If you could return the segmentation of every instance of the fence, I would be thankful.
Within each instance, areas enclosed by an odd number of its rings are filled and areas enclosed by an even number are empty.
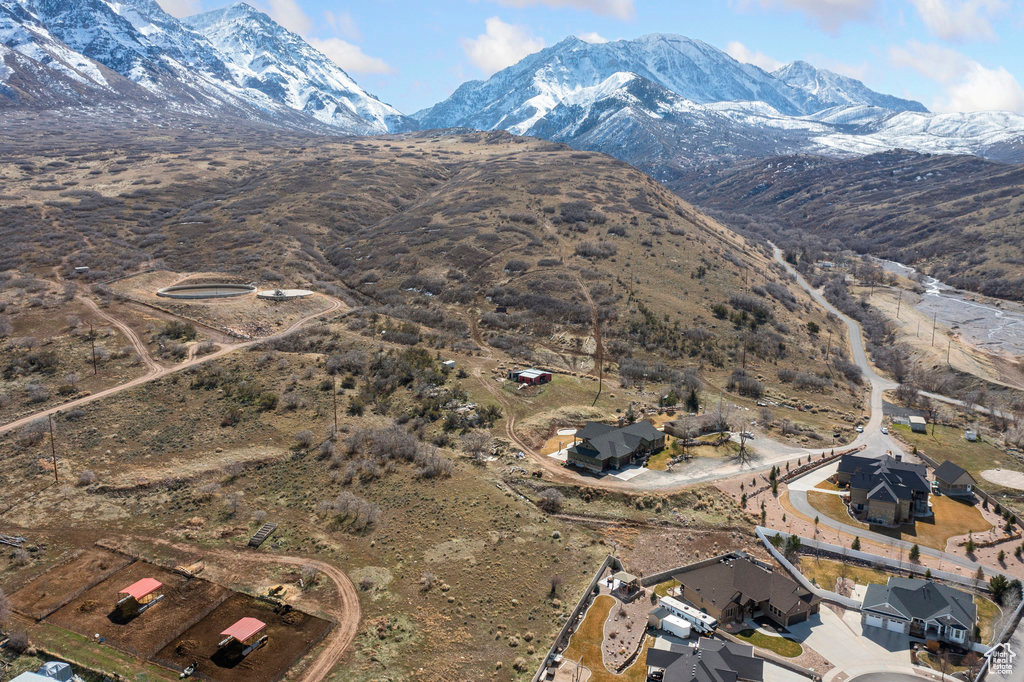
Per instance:
[[[746,556],[743,552],[728,552],[723,554],[700,561],[667,570],[642,578],[640,582],[641,586],[645,588],[659,584],[673,578],[675,575],[714,564],[731,557]]]
[[[907,561],[903,561],[810,539],[800,537],[802,550],[809,548],[816,551],[832,555],[845,562],[855,561],[873,567],[924,576],[929,569],[932,578],[979,590],[988,591],[987,581],[980,581],[975,578],[940,570],[931,570],[926,567]],[[759,527],[755,531],[766,544],[771,545],[766,536],[778,534],[784,538],[790,537],[788,533],[767,528]],[[987,569],[986,575],[995,575],[998,573]],[[779,551],[775,549],[773,556]]]
[[[817,586],[810,582],[770,541],[766,532],[779,535],[788,538],[789,534],[758,526],[755,532],[766,548],[779,563],[805,588],[823,600],[831,602],[846,608],[859,611],[861,607],[861,603],[855,600]],[[812,542],[801,538],[801,542]]]
[[[1004,514],[1008,512],[1018,527],[1024,528],[1024,518],[1019,515],[1013,510],[1007,507],[995,497],[975,485],[972,488],[973,493],[985,500],[994,510],[997,504]],[[923,451],[918,449],[914,454],[933,469],[937,469],[941,464],[929,456]],[[906,444],[906,441],[900,440]]]
[[[812,461],[784,474],[779,477],[779,482],[785,482],[801,476],[836,460],[846,455],[862,451],[867,446],[858,446],[858,447],[842,450]]]
[[[556,654],[558,649],[564,646],[568,638],[572,633],[586,609],[594,598],[594,591],[595,587],[607,569],[611,567],[617,570],[622,570],[621,562],[611,555],[607,555],[574,609],[555,638],[552,644],[532,679],[532,682],[539,682],[547,669],[549,663]]]

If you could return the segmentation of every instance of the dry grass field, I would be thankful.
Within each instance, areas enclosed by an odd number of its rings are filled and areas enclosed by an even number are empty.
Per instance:
[[[731,403],[738,425],[756,419],[800,442],[820,443],[861,414],[862,387],[842,372],[839,328],[790,283],[764,253],[683,203],[646,176],[608,157],[499,133],[417,134],[371,139],[209,138],[201,150],[169,132],[119,145],[86,137],[42,150],[21,140],[8,141],[0,181],[0,235],[11,246],[0,258],[0,277],[10,295],[0,315],[0,361],[17,368],[15,382],[42,381],[56,393],[60,376],[82,370],[80,327],[66,324],[79,299],[62,300],[66,281],[129,329],[146,352],[114,356],[127,343],[113,331],[97,340],[112,351],[90,392],[144,373],[142,357],[173,373],[55,415],[59,485],[41,463],[50,447],[33,426],[2,433],[5,520],[37,549],[0,557],[0,585],[18,587],[102,538],[165,567],[203,559],[212,580],[256,595],[282,584],[296,605],[313,614],[333,595],[329,583],[305,580],[301,568],[254,567],[229,559],[266,520],[281,524],[259,552],[320,560],[345,572],[358,588],[363,620],[334,680],[528,678],[602,557],[613,550],[638,571],[685,562],[702,553],[750,545],[749,517],[713,488],[700,487],[669,495],[628,495],[568,485],[532,460],[516,458],[517,440],[540,445],[562,426],[620,414],[695,390],[703,410]],[[314,289],[348,304],[297,332],[192,366],[185,364],[200,344],[232,344],[230,333],[265,337],[318,309],[317,298],[277,306],[247,299],[214,303],[155,300],[156,285],[212,278]],[[505,368],[536,363],[566,371],[540,390],[512,390],[494,379]],[[78,636],[44,622],[28,626],[33,638],[58,651],[89,648]],[[14,339],[30,334],[59,351],[56,369],[40,368]],[[56,402],[28,403],[26,388],[16,382],[2,412],[5,421]],[[536,507],[549,487],[563,493],[562,518]],[[94,658],[89,664],[134,675],[131,661]],[[495,436],[473,454],[472,440]],[[72,281],[74,265],[92,268]],[[603,387],[593,378],[603,364]],[[39,244],[26,235],[48,233]]]

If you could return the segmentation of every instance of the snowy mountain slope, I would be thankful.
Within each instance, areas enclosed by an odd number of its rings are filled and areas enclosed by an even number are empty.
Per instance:
[[[5,26],[0,44],[27,56],[64,54],[44,60],[49,67],[61,70],[61,64],[78,64],[56,81],[54,87],[64,93],[36,100],[60,99],[71,92],[59,84],[61,78],[75,79],[76,70],[90,70],[90,79],[108,69],[149,92],[145,95],[122,93],[129,103],[155,98],[176,112],[215,118],[224,116],[268,122],[322,132],[371,134],[412,127],[399,113],[359,88],[343,71],[300,39],[246,5],[237,5],[222,13],[234,20],[220,27],[237,34],[234,44],[220,36],[226,46],[245,47],[245,37],[263,45],[254,58],[253,50],[237,50],[235,55],[225,55],[205,36],[165,12],[154,0],[0,0],[0,26]],[[88,105],[92,97],[84,90],[76,95],[80,104]],[[11,69],[11,55],[4,53],[4,72]],[[30,103],[24,96],[9,97],[8,102]],[[205,27],[216,22],[197,22]]]
[[[141,88],[67,46],[55,38],[29,13],[21,5],[0,1],[0,106],[61,106],[85,100],[100,102],[127,96],[144,99],[147,95]]]
[[[277,24],[268,16],[242,2],[229,7],[186,18],[183,23],[204,37],[227,59],[235,82],[245,87],[257,90],[293,109],[302,111],[322,122],[343,127],[356,125],[363,121],[370,123],[367,132],[376,133],[411,129],[416,125],[391,106],[382,102],[362,89],[339,67],[296,35]]]
[[[831,106],[854,105],[870,105],[893,111],[910,111],[926,113],[927,109],[918,102],[875,92],[866,87],[861,81],[829,71],[817,68],[803,61],[798,60],[773,71],[771,75],[790,86],[805,91],[817,101]]]
[[[920,103],[874,92],[856,80],[797,61],[771,74],[739,62],[707,44],[678,36],[653,35],[595,45],[571,38],[529,56],[483,81],[466,82],[444,101],[413,115],[425,128],[470,127],[487,130],[502,129],[521,135],[535,135],[615,155],[667,180],[679,168],[770,154],[812,153],[848,156],[895,148],[942,153],[984,153],[995,158],[1014,160],[1024,148],[1024,128],[1019,117],[1009,114],[930,114]]]

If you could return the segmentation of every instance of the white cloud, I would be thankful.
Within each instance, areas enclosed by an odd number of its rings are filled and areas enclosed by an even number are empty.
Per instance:
[[[361,41],[362,37],[361,33],[356,23],[348,12],[343,12],[336,14],[329,10],[324,10],[324,16],[326,21],[333,31],[338,32],[344,37],[354,41]]]
[[[306,39],[309,44],[324,54],[345,71],[366,74],[387,74],[394,73],[395,69],[382,59],[365,54],[360,47],[335,37],[325,38],[326,39],[312,38]]]
[[[1004,67],[988,68],[974,60],[954,50],[942,46],[911,41],[907,45],[890,48],[890,59],[894,65],[915,70],[943,87],[944,93],[930,105],[933,110],[943,112],[987,111],[1011,111],[1024,114],[1024,89],[1012,74]]]
[[[607,43],[609,40],[596,32],[578,33],[576,37],[585,42],[595,44]]]
[[[269,0],[268,14],[279,24],[291,31],[300,35],[306,35],[312,27],[312,21],[301,8],[296,0]]]
[[[178,18],[194,15],[201,11],[201,0],[158,0],[158,4],[169,14]]]
[[[992,39],[996,36],[990,21],[1008,7],[1004,0],[910,0],[917,10],[923,22],[929,31],[938,37],[949,40]]]
[[[496,17],[486,19],[486,32],[473,39],[465,38],[461,39],[462,46],[471,62],[488,76],[517,62],[524,57],[541,49],[545,46],[544,40],[530,35],[523,27],[506,23]]]
[[[874,12],[878,0],[758,0],[761,6],[767,8],[774,8],[779,7],[800,12],[804,14],[811,20],[830,33],[835,33],[844,23],[868,19]]]
[[[554,8],[569,8],[593,12],[595,14],[611,16],[621,19],[632,19],[635,15],[635,9],[634,0],[497,0],[498,3],[506,6],[520,8],[539,5]]]
[[[738,61],[745,63],[752,64],[768,72],[774,71],[785,64],[761,52],[752,50],[739,41],[730,41],[725,48],[726,53]]]

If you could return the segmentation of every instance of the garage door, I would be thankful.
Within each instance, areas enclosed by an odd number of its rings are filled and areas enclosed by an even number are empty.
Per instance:
[[[906,624],[900,621],[894,620],[887,620],[887,629],[894,632],[905,633],[906,629]]]
[[[871,626],[880,628],[884,627],[883,623],[883,619],[879,616],[869,614],[865,614],[865,624]]]

